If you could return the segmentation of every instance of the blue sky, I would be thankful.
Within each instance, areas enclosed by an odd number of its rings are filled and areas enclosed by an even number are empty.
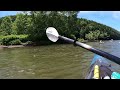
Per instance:
[[[10,15],[14,15],[18,13],[20,11],[0,11],[0,17],[2,17]]]
[[[120,11],[80,11],[79,15],[78,13],[78,18],[85,18],[89,20],[91,20],[104,24],[113,28],[119,31],[120,31]],[[9,15],[14,15],[19,12],[21,11],[0,11],[0,17],[3,17]]]
[[[120,31],[120,11],[80,11],[80,14],[79,12],[78,17],[83,18],[87,18],[85,19],[91,20],[104,24],[113,28],[119,31]]]

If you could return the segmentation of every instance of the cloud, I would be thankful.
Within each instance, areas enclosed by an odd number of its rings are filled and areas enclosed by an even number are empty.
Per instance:
[[[100,17],[104,17],[104,16],[112,14],[111,13],[111,11],[80,11],[80,14],[87,15],[96,15]]]
[[[80,11],[80,13],[85,15],[90,14],[96,14],[101,17],[107,16],[111,16],[111,18],[119,20],[118,19],[120,20],[120,11]]]
[[[89,16],[87,17],[91,16],[94,16],[98,18],[102,18],[106,16],[108,12],[106,11],[79,11],[81,12],[77,15],[80,16],[82,15],[84,17],[85,16]]]
[[[116,12],[114,11],[80,11],[80,13],[85,14],[96,14],[94,13],[102,15],[106,14],[110,14],[112,12]]]
[[[112,14],[113,18],[118,19],[120,19],[120,11],[113,11]]]
[[[95,13],[99,11],[80,11],[80,13],[85,14],[91,13]]]

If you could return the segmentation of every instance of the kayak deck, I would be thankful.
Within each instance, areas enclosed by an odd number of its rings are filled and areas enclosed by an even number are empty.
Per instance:
[[[118,73],[113,69],[111,64],[109,63],[108,63],[107,59],[106,59],[103,57],[96,54],[95,54],[93,59],[92,60],[89,70],[85,78],[86,79],[112,79],[114,76],[115,78],[114,79],[120,79],[120,74]]]

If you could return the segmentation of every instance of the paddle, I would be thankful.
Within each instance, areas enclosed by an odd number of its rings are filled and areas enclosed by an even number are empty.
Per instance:
[[[96,49],[88,45],[77,41],[75,43],[73,39],[69,39],[69,38],[59,35],[56,29],[52,27],[48,27],[46,30],[46,32],[48,39],[54,42],[55,42],[59,39],[63,40],[67,42],[76,44],[76,45],[88,50],[99,55],[104,57],[120,65],[120,58],[108,53],[98,49]]]

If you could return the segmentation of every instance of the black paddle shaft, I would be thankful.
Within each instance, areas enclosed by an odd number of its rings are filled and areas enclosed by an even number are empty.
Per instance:
[[[79,46],[92,52],[104,57],[120,65],[120,58],[108,53],[98,49],[96,49],[88,45],[77,41],[75,43],[74,40],[73,39],[69,39],[69,38],[63,36],[59,36],[59,39],[63,40],[69,43],[74,43],[78,46]]]

